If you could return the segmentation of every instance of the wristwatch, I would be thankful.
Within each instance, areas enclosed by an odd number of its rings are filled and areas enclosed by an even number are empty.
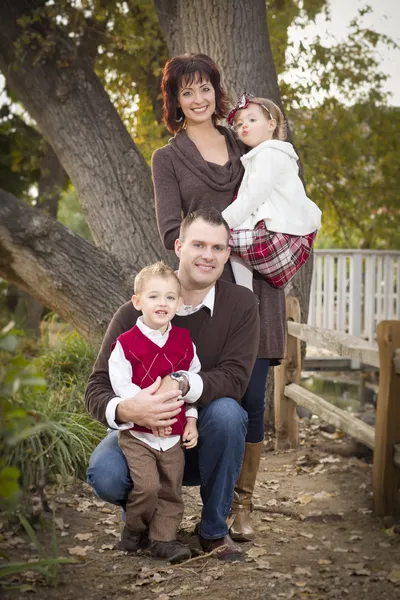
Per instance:
[[[188,378],[186,375],[180,372],[174,372],[170,374],[171,379],[177,381],[179,385],[179,389],[182,395],[182,396],[186,396],[190,389],[190,386]]]

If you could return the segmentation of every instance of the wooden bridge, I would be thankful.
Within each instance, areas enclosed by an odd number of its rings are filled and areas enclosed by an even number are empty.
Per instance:
[[[293,448],[299,446],[296,404],[303,406],[337,428],[359,440],[374,451],[372,483],[375,513],[379,516],[392,515],[400,516],[400,320],[384,320],[378,323],[376,330],[377,342],[368,340],[341,332],[300,323],[300,307],[297,298],[287,297],[287,340],[285,357],[281,366],[275,369],[275,413],[276,445],[277,449]],[[317,395],[300,386],[302,363],[300,345],[300,340],[339,355],[379,369],[379,388],[376,415],[376,426],[372,427],[348,413],[336,407]],[[399,307],[397,294],[397,311]]]

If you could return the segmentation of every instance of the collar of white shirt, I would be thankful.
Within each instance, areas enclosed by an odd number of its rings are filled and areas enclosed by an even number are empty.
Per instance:
[[[187,305],[183,304],[181,308],[175,313],[179,316],[187,316],[192,314],[198,311],[202,308],[205,307],[209,309],[212,317],[213,313],[215,301],[215,284],[209,291],[203,300],[200,304],[194,307],[191,305]]]
[[[143,320],[143,315],[137,318],[136,324],[140,331],[148,338],[154,340],[168,338],[169,332],[171,329],[171,323],[169,323],[166,331],[163,335],[159,330],[152,329],[145,324]]]

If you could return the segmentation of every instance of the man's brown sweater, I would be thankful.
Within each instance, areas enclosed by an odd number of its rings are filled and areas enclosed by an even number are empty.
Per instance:
[[[203,406],[220,397],[231,397],[240,402],[248,384],[257,354],[259,342],[259,319],[257,299],[248,289],[220,280],[216,284],[215,304],[212,317],[208,308],[204,307],[197,312],[187,316],[175,316],[172,322],[177,326],[187,328],[190,332],[201,363],[201,376],[204,386],[198,405]],[[134,326],[140,313],[133,308],[132,303],[128,302],[117,311],[109,325],[86,389],[85,398],[86,407],[93,417],[107,425],[105,414],[108,402],[115,396],[108,376],[108,362],[111,346],[117,337]]]
[[[157,219],[160,235],[166,248],[173,249],[175,240],[179,237],[179,229],[183,216],[202,208],[213,207],[222,212],[232,201],[235,192],[239,186],[244,172],[240,159],[246,148],[229,128],[219,127],[219,132],[225,136],[230,161],[222,166],[205,160],[184,130],[178,134],[165,146],[155,151],[152,160],[152,169],[154,184]],[[283,289],[277,289],[270,286],[258,272],[254,271],[253,288],[259,300],[260,322],[261,329],[258,357],[272,359],[272,364],[283,357],[286,327],[285,296]],[[221,278],[233,282],[233,274],[228,262]]]

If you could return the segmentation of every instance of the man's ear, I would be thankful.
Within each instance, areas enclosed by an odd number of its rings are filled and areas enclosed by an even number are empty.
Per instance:
[[[136,310],[141,311],[141,308],[140,297],[136,295],[133,295],[131,299],[133,305]]]
[[[175,240],[175,246],[174,244],[175,253],[179,259],[180,257],[181,252],[182,244],[179,238]]]
[[[228,246],[226,256],[225,263],[227,262],[231,253],[231,248],[232,247]]]

